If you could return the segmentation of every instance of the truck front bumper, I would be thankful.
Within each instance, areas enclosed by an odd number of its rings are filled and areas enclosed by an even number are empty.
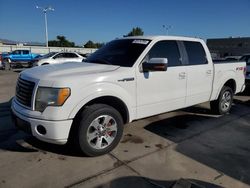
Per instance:
[[[26,132],[27,133],[31,134],[37,138],[37,139],[50,143],[63,145],[63,144],[67,143],[71,126],[73,122],[73,120],[52,121],[48,120],[37,119],[25,116],[19,112],[16,111],[13,106],[11,107],[12,113],[12,119],[16,127]]]

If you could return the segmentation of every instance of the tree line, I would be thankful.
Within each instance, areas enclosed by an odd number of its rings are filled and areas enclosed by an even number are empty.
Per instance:
[[[65,36],[58,35],[56,38],[56,40],[52,40],[48,41],[48,45],[51,47],[79,47],[81,46],[76,46],[75,43],[68,40],[67,40]],[[140,36],[144,35],[144,34],[143,30],[139,27],[134,27],[136,28],[132,28],[132,29],[128,34],[124,35],[123,36],[123,37],[136,36]],[[98,48],[102,47],[105,43],[93,42],[92,40],[88,40],[84,45],[83,44],[84,48]]]

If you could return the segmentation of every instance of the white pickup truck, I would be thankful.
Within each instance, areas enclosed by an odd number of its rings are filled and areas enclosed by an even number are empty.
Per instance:
[[[111,41],[93,54],[83,63],[68,63],[56,65],[37,67],[21,72],[17,82],[16,94],[12,101],[13,119],[17,127],[30,133],[42,141],[59,144],[64,144],[71,140],[82,152],[89,156],[95,156],[107,153],[117,146],[122,136],[124,124],[143,118],[183,108],[205,102],[211,101],[211,109],[218,114],[225,114],[230,110],[233,99],[233,95],[244,90],[245,86],[245,77],[246,63],[242,62],[220,63],[213,63],[208,49],[203,40],[194,38],[162,36],[154,36],[152,37],[128,37]]]

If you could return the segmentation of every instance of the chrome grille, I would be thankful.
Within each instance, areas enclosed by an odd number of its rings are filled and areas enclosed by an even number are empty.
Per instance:
[[[16,89],[16,98],[18,102],[28,107],[31,107],[31,104],[33,91],[35,84],[34,82],[28,81],[23,79],[19,77],[19,78],[17,82]]]

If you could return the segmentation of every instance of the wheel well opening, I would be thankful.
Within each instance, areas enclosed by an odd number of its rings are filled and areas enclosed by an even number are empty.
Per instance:
[[[227,81],[224,85],[225,86],[230,87],[233,91],[234,94],[236,91],[236,85],[235,80],[231,79]]]
[[[118,98],[110,96],[103,96],[105,97],[100,97],[92,100],[83,106],[76,116],[77,117],[80,112],[87,106],[89,106],[95,104],[105,104],[110,106],[114,108],[121,114],[124,124],[129,122],[129,113],[127,107],[123,101]]]

